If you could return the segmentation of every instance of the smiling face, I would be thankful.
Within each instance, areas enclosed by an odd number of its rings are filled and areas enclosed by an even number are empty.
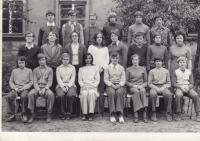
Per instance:
[[[102,43],[103,39],[102,34],[98,34],[96,40],[97,43],[100,44]]]
[[[118,36],[116,34],[112,33],[111,36],[112,43],[113,42],[117,42],[118,40]]]
[[[62,60],[62,64],[66,66],[68,65],[70,61],[70,57],[63,57]]]
[[[178,35],[177,37],[176,35],[176,43],[179,45],[183,44],[184,39],[182,35]]]
[[[55,41],[57,38],[56,34],[55,34],[51,32],[50,32],[47,38],[50,42],[55,42]]]
[[[18,60],[18,65],[20,69],[24,69],[26,64],[26,63],[27,62]]]
[[[28,43],[32,43],[34,40],[33,34],[27,34],[25,38],[26,42]]]
[[[47,14],[46,18],[48,22],[54,22],[55,18],[55,15],[53,14]]]
[[[116,17],[115,16],[111,16],[109,19],[110,23],[116,23]]]

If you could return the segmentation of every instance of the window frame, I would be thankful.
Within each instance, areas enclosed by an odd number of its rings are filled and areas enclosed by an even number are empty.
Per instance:
[[[76,0],[77,1],[71,0],[57,0],[56,3],[56,7],[57,7],[56,11],[56,15],[58,15],[56,19],[56,21],[60,28],[61,27],[62,29],[61,21],[64,20],[68,20],[68,18],[61,18],[61,6],[64,5],[69,5],[73,4],[78,5],[85,5],[85,13],[86,11],[85,15],[85,18],[77,18],[77,21],[84,21],[86,27],[88,24],[87,20],[88,21],[89,20],[88,15],[89,15],[88,12],[88,7],[87,3],[88,5],[88,0],[81,0],[83,1],[79,0],[78,1]]]
[[[22,19],[22,33],[3,33],[3,30],[2,33],[2,37],[4,38],[8,38],[9,36],[9,38],[24,37],[25,35],[25,33],[27,29],[27,24],[25,20],[21,18],[18,19]],[[11,2],[22,2],[24,4],[23,9],[23,11],[26,11],[27,9],[28,2],[27,0],[25,4],[23,1],[24,0],[8,0]],[[7,18],[3,18],[2,16],[2,23],[3,25],[3,20]],[[27,12],[25,12],[25,17],[27,17]],[[12,19],[14,19],[13,17]]]

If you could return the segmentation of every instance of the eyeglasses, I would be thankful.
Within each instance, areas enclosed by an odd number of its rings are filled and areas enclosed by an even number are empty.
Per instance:
[[[28,38],[34,37],[32,36],[25,36]]]
[[[72,37],[78,37],[78,35],[72,35]]]

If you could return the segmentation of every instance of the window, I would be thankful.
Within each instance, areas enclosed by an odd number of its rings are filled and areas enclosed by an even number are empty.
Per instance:
[[[22,17],[26,16],[25,15],[24,12],[25,10],[25,6],[22,0],[14,0],[10,1],[8,0],[4,0],[3,3],[3,15],[2,19],[3,31],[3,37],[10,37],[23,36],[23,35],[25,28],[25,22]]]
[[[59,3],[60,10],[59,11],[59,24],[61,28],[63,24],[67,23],[69,19],[68,18],[68,12],[72,9],[76,10],[77,12],[77,21],[81,24],[82,24],[83,27],[85,27],[86,9],[86,7],[87,1],[68,1],[60,0]]]

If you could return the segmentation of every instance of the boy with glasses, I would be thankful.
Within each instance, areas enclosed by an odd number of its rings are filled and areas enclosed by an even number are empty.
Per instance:
[[[19,48],[18,52],[18,56],[25,56],[26,58],[26,67],[31,69],[31,70],[35,69],[38,65],[37,56],[39,54],[40,50],[40,48],[36,45],[32,42],[34,42],[34,38],[35,36],[33,32],[29,31],[27,31],[25,35],[25,37],[26,43],[24,45],[20,45]]]

